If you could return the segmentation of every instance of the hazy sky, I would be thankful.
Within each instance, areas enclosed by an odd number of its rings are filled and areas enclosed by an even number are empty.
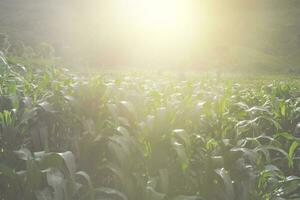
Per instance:
[[[130,64],[138,63],[145,64],[158,64],[162,65],[175,64],[184,65],[196,63],[204,63],[208,60],[216,60],[216,62],[228,62],[229,58],[220,58],[233,46],[246,45],[247,41],[252,40],[251,36],[264,27],[264,21],[259,10],[263,4],[258,6],[250,1],[240,1],[170,0],[158,1],[160,0],[111,0],[109,1],[78,1],[70,11],[72,17],[69,17],[62,21],[66,33],[69,34],[68,39],[73,38],[85,51],[92,50],[99,55],[99,62],[104,61],[113,64],[121,63]],[[263,40],[259,34],[257,39]],[[248,33],[243,32],[247,29]]]
[[[224,63],[221,65],[233,65],[242,62],[258,62],[263,61],[278,62],[277,55],[290,56],[294,49],[298,49],[298,33],[299,1],[273,0],[159,0],[79,0],[72,1],[64,0],[0,0],[0,28],[12,37],[32,44],[43,41],[47,41],[55,45],[59,52],[68,57],[85,60],[93,60],[95,64],[112,65],[142,65],[151,64],[156,65],[213,65],[217,63]]]

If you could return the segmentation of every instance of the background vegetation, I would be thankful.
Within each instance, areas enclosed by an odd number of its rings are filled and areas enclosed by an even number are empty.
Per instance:
[[[295,0],[284,1],[280,0],[240,1],[235,0],[207,1],[207,10],[211,10],[212,15],[217,16],[216,21],[223,23],[225,27],[220,26],[214,31],[216,36],[210,41],[212,54],[209,58],[201,49],[201,41],[196,38],[194,42],[193,53],[188,52],[184,49],[176,56],[159,57],[150,52],[144,55],[139,55],[140,50],[139,46],[145,39],[136,37],[130,28],[120,30],[116,28],[127,25],[122,18],[112,17],[117,14],[113,9],[114,4],[118,4],[118,0],[109,1],[105,0],[96,1],[92,0],[84,1],[49,0],[45,1],[33,0],[0,0],[0,32],[8,34],[12,42],[21,41],[28,46],[35,47],[42,42],[46,42],[54,46],[59,56],[69,61],[72,66],[84,64],[95,66],[117,67],[122,66],[164,66],[169,65],[190,68],[211,68],[219,58],[221,54],[226,54],[228,58],[221,59],[222,65],[226,65],[226,68],[243,69],[265,69],[269,71],[299,70],[299,32],[300,26],[298,22],[300,11],[299,1]],[[131,48],[133,43],[136,48]],[[221,52],[223,48],[225,53]]]

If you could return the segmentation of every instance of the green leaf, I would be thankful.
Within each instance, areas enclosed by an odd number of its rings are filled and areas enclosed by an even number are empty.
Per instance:
[[[166,196],[166,194],[160,193],[154,190],[152,187],[148,186],[147,187],[147,199],[145,200],[164,200]]]
[[[293,162],[294,164],[293,159],[295,151],[297,148],[299,144],[297,143],[299,142],[294,141],[291,145],[289,149],[288,158],[288,164],[290,168],[293,168]]]
[[[23,148],[21,149],[13,152],[18,156],[19,159],[27,161],[28,160],[34,159],[33,158],[31,152],[27,149],[25,148]]]
[[[171,200],[204,200],[204,198],[197,196],[190,196],[180,195],[175,197]]]
[[[167,169],[160,169],[159,172],[159,178],[161,191],[164,193],[168,193],[169,189],[169,173]]]
[[[219,169],[217,169],[215,170],[216,174],[218,174],[221,179],[222,181],[223,179],[224,189],[224,193],[225,191],[224,198],[224,199],[229,200],[230,200],[234,199],[235,195],[234,196],[234,191],[232,181],[228,172],[229,171],[227,171],[223,168]]]
[[[55,200],[60,200],[65,198],[65,191],[67,192],[66,180],[63,173],[58,170],[54,169],[48,169],[46,173],[47,181],[48,185],[52,188],[53,192],[53,196]]]
[[[35,194],[36,199],[39,200],[61,200],[54,197],[52,197],[52,193],[50,189],[48,188],[46,188],[42,190],[38,190],[34,192]]]
[[[101,199],[114,200],[127,200],[127,199],[126,195],[119,191],[111,188],[104,187],[100,187],[95,189],[96,195],[96,199],[103,200]]]

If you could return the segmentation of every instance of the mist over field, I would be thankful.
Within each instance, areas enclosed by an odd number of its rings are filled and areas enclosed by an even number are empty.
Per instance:
[[[300,200],[300,0],[0,0],[0,200],[293,200]]]
[[[165,25],[173,22],[160,23],[165,19],[159,15],[172,16],[172,4],[170,0],[159,10],[159,1],[150,5],[144,5],[133,0],[91,0],[87,1],[47,0],[0,0],[0,32],[8,34],[11,41],[22,40],[25,44],[33,46],[41,42],[47,42],[54,46],[57,54],[67,60],[71,60],[75,63],[88,63],[94,66],[118,67],[139,66],[197,68],[213,68],[220,65],[227,69],[256,69],[279,70],[283,68],[297,69],[300,61],[298,57],[300,41],[299,30],[300,4],[298,0],[290,1],[277,0],[245,1],[229,0],[225,1],[191,0],[185,1],[184,6],[179,5],[180,9],[174,11],[185,14],[189,17],[174,25]],[[148,22],[138,22],[142,15],[149,10]],[[143,6],[152,8],[145,11]],[[149,20],[157,20],[154,25]],[[178,21],[184,17],[180,16],[176,20]],[[157,15],[157,19],[151,17]],[[142,23],[146,24],[144,28]]]

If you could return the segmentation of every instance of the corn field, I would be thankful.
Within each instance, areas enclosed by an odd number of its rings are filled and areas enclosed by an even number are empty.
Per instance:
[[[298,80],[258,80],[231,78],[217,80],[213,77],[209,76],[179,78],[173,75],[166,75],[134,73],[128,74],[124,73],[104,74],[92,77],[82,77],[75,75],[64,69],[51,67],[40,68],[9,64],[1,56],[0,63],[0,200],[7,200],[238,200],[279,200],[300,199],[300,123],[300,93]]]

